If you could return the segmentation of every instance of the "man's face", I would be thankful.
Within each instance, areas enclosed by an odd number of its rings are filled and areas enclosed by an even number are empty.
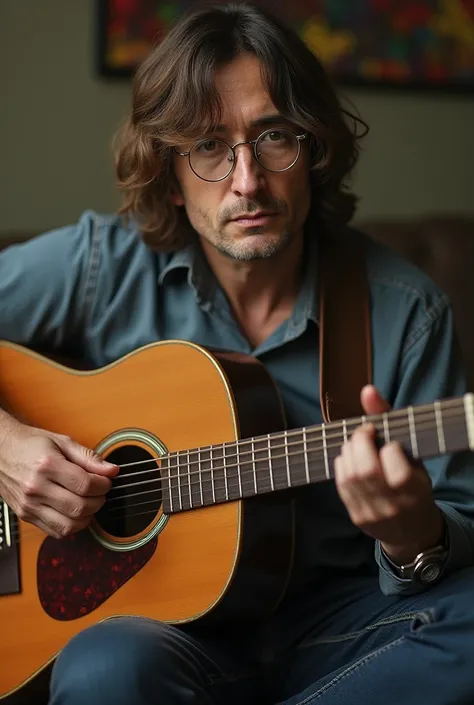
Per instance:
[[[210,183],[199,178],[191,169],[187,157],[176,155],[173,160],[180,190],[174,197],[175,205],[184,205],[189,221],[199,236],[232,259],[246,261],[267,258],[281,251],[296,238],[301,236],[310,205],[309,153],[308,140],[302,140],[300,158],[290,170],[277,173],[269,171],[256,162],[251,144],[236,147],[236,162],[233,172],[222,181]],[[293,125],[280,117],[262,82],[260,64],[256,57],[246,53],[216,72],[216,86],[222,101],[223,111],[221,128],[212,134],[201,135],[207,142],[201,149],[212,151],[215,147],[212,139],[221,139],[232,145],[239,141],[256,139],[263,131],[270,128],[275,131],[266,139],[279,142],[278,129],[289,128],[297,135],[303,132],[297,125]],[[176,146],[180,152],[189,151],[195,142]]]

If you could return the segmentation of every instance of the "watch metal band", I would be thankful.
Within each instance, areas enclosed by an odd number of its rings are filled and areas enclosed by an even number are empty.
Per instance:
[[[420,552],[412,562],[402,565],[397,565],[387,556],[385,552],[381,549],[383,555],[390,565],[395,573],[402,579],[415,581],[424,586],[431,585],[439,581],[443,574],[448,552],[446,546],[440,545],[433,548]]]

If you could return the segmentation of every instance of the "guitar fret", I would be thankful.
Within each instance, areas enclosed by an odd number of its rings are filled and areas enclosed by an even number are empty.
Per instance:
[[[417,437],[416,432],[414,415],[413,406],[409,406],[407,410],[409,425],[410,439],[412,450],[412,454],[415,459],[419,457]]]
[[[258,493],[257,478],[257,471],[255,453],[255,445],[253,437],[250,442],[251,444],[251,451],[250,449],[251,457],[251,464],[254,481],[254,487],[256,495]]]
[[[175,478],[175,472],[174,457],[174,453],[169,453],[169,462],[170,482],[171,492],[173,503],[173,508],[176,512],[177,508],[176,506],[177,500],[175,493],[175,488],[174,484]]]
[[[292,486],[290,468],[288,450],[288,434],[286,430],[285,429],[284,436],[284,449],[286,469],[288,487],[290,488]]]
[[[273,435],[271,434],[266,436],[266,459],[270,480],[270,486],[275,490],[288,489],[288,482],[287,467],[284,449],[284,436],[280,433]]]
[[[468,441],[470,450],[474,450],[474,395],[470,393],[465,394],[463,399],[464,405],[464,410],[467,432]]]
[[[188,450],[187,455],[188,461],[188,465],[187,469],[188,473],[188,485],[190,492],[190,500],[191,508],[198,506],[202,506],[200,495],[200,482],[198,481],[199,473],[198,453],[194,450]]]
[[[232,443],[225,443],[223,446],[223,456],[218,458],[222,463],[223,472],[219,473],[216,472],[216,494],[218,501],[228,501],[240,498],[238,490],[238,479],[240,475],[240,470],[236,461],[237,457],[235,453],[237,447]]]
[[[441,404],[438,400],[434,404],[437,433],[438,443],[440,453],[446,453],[446,443],[444,431],[442,412]]]
[[[323,424],[322,427],[322,437],[323,443],[324,457],[325,471],[327,479],[331,478],[329,466],[328,451],[327,447],[326,428],[325,424]]]
[[[268,438],[266,437],[261,439],[261,449],[259,452],[259,446],[255,444],[255,438],[252,442],[252,471],[255,475],[256,479],[255,485],[257,493],[260,493],[271,490],[271,475],[268,444]]]
[[[216,502],[215,481],[214,475],[213,456],[213,446],[210,446],[210,470],[211,484],[212,500],[214,504]]]
[[[213,459],[214,457],[214,472],[215,484],[216,502],[224,502],[229,499],[227,479],[227,473],[225,457],[225,444],[214,446]]]
[[[177,476],[178,496],[179,506],[179,510],[183,509],[182,495],[181,490],[181,486],[180,465],[180,461],[179,452],[176,452],[176,458]]]
[[[268,460],[270,483],[271,492],[272,491],[274,491],[275,487],[274,478],[274,474],[272,460],[271,437],[268,433],[267,438]]]
[[[206,506],[215,502],[215,491],[211,457],[212,449],[209,445],[201,449],[202,467],[202,481],[204,504]]]
[[[0,499],[0,505],[3,504],[3,519],[4,519],[3,523],[5,535],[5,547],[8,548],[12,547],[11,521],[10,515],[10,511],[8,505]],[[1,517],[1,511],[0,513],[0,519]]]
[[[174,510],[174,500],[172,488],[172,476],[171,471],[172,467],[171,462],[171,454],[169,454],[168,457],[168,468],[169,490],[169,497],[170,509],[172,513]]]
[[[386,412],[384,413],[383,414],[383,418],[384,440],[387,445],[390,441],[390,433],[389,422],[388,413]]]
[[[332,467],[341,445],[350,439],[352,426],[360,422],[354,418],[333,423],[326,423],[289,431],[276,432],[235,442],[170,453],[161,462],[162,494],[163,512],[175,512],[215,504],[328,480],[333,477]],[[474,447],[474,396],[466,395],[464,399],[440,401],[425,405],[413,406],[377,415],[373,420],[379,434],[387,443],[393,440],[399,441],[406,452],[417,458],[427,458]],[[361,416],[360,421],[367,423],[369,416]]]
[[[237,471],[238,479],[239,497],[241,498],[243,497],[242,486],[242,481],[240,467],[241,469],[240,459],[239,444],[237,443],[235,447],[236,447],[236,455]]]
[[[308,459],[308,450],[307,443],[306,428],[307,427],[303,428],[303,448],[305,467],[305,475],[306,481],[309,485],[310,481],[310,477]]]
[[[200,493],[200,498],[201,506],[204,506],[204,495],[203,491],[202,472],[201,451],[200,447],[198,450],[198,477]]]
[[[192,492],[191,475],[190,454],[190,450],[187,450],[187,468],[188,482],[189,500],[190,508],[192,509],[194,505],[193,504]]]
[[[273,478],[273,462],[271,443],[271,435],[267,434],[266,436],[252,439],[252,460],[253,466],[257,475],[257,493],[272,491],[275,490]]]
[[[227,471],[226,454],[226,450],[227,446],[225,443],[223,446],[223,463],[224,471],[225,493],[225,497],[227,502],[229,499],[229,493],[228,478]]]
[[[191,492],[192,490],[190,480],[191,478],[189,470],[189,450],[177,452],[178,481],[179,485],[178,492],[178,498],[180,502],[179,510],[184,510],[192,508],[192,501]]]
[[[251,444],[251,454],[252,460],[251,460],[253,476],[255,494],[257,495],[258,493],[257,478],[257,470],[255,460],[255,455],[254,440],[252,437]]]

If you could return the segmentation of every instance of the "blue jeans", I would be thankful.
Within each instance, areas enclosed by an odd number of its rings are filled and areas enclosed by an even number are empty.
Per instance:
[[[209,631],[198,623],[179,628],[140,618],[119,618],[98,624],[76,635],[60,654],[54,667],[51,686],[51,705],[248,705],[418,705],[472,705],[474,701],[474,568],[452,575],[427,592],[411,597],[389,597],[382,595],[375,576],[334,578],[321,587],[289,596],[274,616],[265,625]]]

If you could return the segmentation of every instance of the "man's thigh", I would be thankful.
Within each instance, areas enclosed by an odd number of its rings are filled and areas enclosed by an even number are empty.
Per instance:
[[[418,595],[402,597],[385,596],[380,591],[377,577],[350,579],[328,586],[299,601],[292,609],[297,617],[293,622],[294,641],[282,658],[277,670],[278,685],[273,701],[295,703],[305,700],[295,695],[322,691],[332,682],[336,683],[343,673],[349,674],[354,667],[379,654],[385,654],[380,663],[385,663],[392,645],[396,645],[391,657],[391,666],[396,678],[403,679],[410,676],[410,659],[415,656],[420,677],[430,677],[429,670],[437,664],[428,654],[427,646],[441,649],[458,661],[466,663],[474,640],[474,569],[467,569],[447,578],[437,586]],[[472,679],[474,703],[474,678],[465,670],[456,675],[461,679],[465,676],[466,689]],[[387,688],[379,678],[375,683],[367,683],[368,688]],[[285,621],[289,621],[292,608],[288,606]],[[346,702],[351,703],[350,692],[345,692]],[[474,660],[468,670],[474,673]]]
[[[198,628],[182,629],[143,618],[123,618],[102,622],[79,633],[65,648],[59,656],[53,670],[51,689],[51,704],[56,705],[96,705],[130,705],[148,705],[156,702],[157,692],[163,701],[179,705],[222,703],[226,705],[239,704],[243,701],[250,703],[259,703],[257,671],[248,655],[249,649],[238,649],[234,639],[223,631],[212,636]]]

